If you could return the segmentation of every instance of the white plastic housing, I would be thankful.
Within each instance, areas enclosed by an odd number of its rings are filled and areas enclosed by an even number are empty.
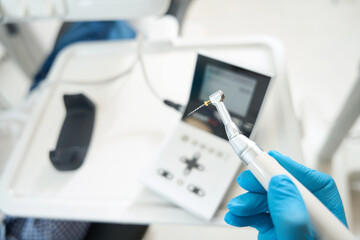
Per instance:
[[[89,0],[0,0],[0,9],[3,9],[2,13],[4,21],[25,21],[35,19],[58,18],[69,21],[104,20],[132,20],[152,16],[161,15],[165,13],[169,6],[171,0]]]

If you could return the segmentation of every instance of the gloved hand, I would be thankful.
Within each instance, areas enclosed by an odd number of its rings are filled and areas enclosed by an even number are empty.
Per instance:
[[[311,226],[309,216],[300,193],[290,178],[285,175],[278,175],[273,177],[269,184],[268,193],[262,186],[249,170],[240,174],[237,181],[241,187],[248,191],[248,192],[232,199],[227,206],[229,210],[224,219],[228,224],[239,227],[243,227],[248,226],[256,228],[259,232],[258,239],[313,239],[315,234]],[[278,161],[281,165],[307,188],[332,212],[347,226],[345,215],[341,199],[334,180],[328,175],[306,167],[275,151],[270,151],[269,154]]]

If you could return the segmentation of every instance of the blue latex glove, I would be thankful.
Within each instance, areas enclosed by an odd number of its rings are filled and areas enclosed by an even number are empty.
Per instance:
[[[309,216],[300,193],[290,178],[284,175],[279,175],[272,178],[269,184],[268,193],[262,186],[249,170],[240,174],[237,181],[241,187],[248,191],[248,192],[232,199],[227,205],[229,210],[224,219],[228,224],[239,227],[243,227],[248,226],[256,228],[259,232],[258,239],[313,239],[315,234],[311,226]],[[329,175],[310,169],[275,151],[270,151],[269,154],[278,161],[281,165],[307,188],[332,212],[347,226],[345,215],[341,199],[335,183]]]

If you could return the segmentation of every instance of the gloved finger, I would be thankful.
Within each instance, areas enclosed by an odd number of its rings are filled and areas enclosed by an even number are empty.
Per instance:
[[[269,155],[276,159],[281,165],[299,181],[307,188],[312,192],[317,191],[332,182],[334,180],[328,175],[306,167],[304,165],[300,164],[293,160],[289,157],[282,154],[276,151],[269,151]]]
[[[228,212],[225,216],[225,222],[229,224],[230,225],[238,227],[246,227],[248,226],[256,228],[259,232],[260,233],[264,233],[266,232],[273,227],[273,225],[269,214],[267,213],[262,213],[254,216],[242,217],[241,217],[234,215],[230,212]]]
[[[259,232],[258,236],[258,240],[273,240],[278,239],[276,231],[274,227],[272,227],[267,231],[261,232],[261,233]]]
[[[246,190],[250,192],[261,193],[266,193],[266,191],[260,183],[251,172],[250,170],[245,170],[247,171],[243,171],[237,178],[237,181],[240,186]]]
[[[279,239],[312,239],[311,228],[309,216],[303,200],[297,188],[287,175],[277,175],[270,180],[268,192],[268,204],[272,220]]]
[[[343,222],[346,227],[347,223],[340,195],[337,189],[335,181],[327,174],[319,172],[315,170],[306,167],[296,162],[290,158],[276,151],[270,151],[269,155],[275,158],[275,159],[307,188],[324,204],[328,207],[328,209],[332,212]]]
[[[233,215],[240,216],[251,216],[259,214],[268,211],[268,207],[267,198],[266,194],[263,194],[248,192],[246,193],[238,196],[230,200],[227,206],[229,210]]]

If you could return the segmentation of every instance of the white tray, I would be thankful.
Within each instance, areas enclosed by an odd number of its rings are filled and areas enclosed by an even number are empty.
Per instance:
[[[97,81],[111,77],[131,66],[136,56],[136,42],[105,42],[76,44],[63,51],[57,59],[48,80],[49,84],[40,101],[22,137],[3,170],[0,177],[0,208],[9,215],[98,221],[107,222],[150,223],[181,223],[192,224],[204,222],[148,191],[137,181],[138,175],[159,149],[161,143],[180,119],[181,115],[165,106],[152,95],[144,81],[140,67],[137,63],[131,72],[116,81],[104,84],[84,85],[64,83],[64,81]],[[299,129],[296,123],[287,82],[284,76],[284,62],[281,44],[271,38],[257,37],[249,38],[213,40],[193,42],[181,40],[170,42],[155,42],[146,44],[144,48],[144,58],[152,86],[164,97],[186,105],[190,89],[197,51],[201,49],[251,69],[276,75],[273,94],[266,104],[256,140],[266,150],[272,147],[301,160]],[[50,164],[49,151],[54,149],[65,115],[65,111],[62,96],[66,93],[85,93],[96,105],[96,115],[95,126],[89,152],[83,165],[80,169],[70,172],[59,172]],[[226,197],[224,203],[211,223],[222,224],[228,200],[242,191],[234,181],[234,185]]]

